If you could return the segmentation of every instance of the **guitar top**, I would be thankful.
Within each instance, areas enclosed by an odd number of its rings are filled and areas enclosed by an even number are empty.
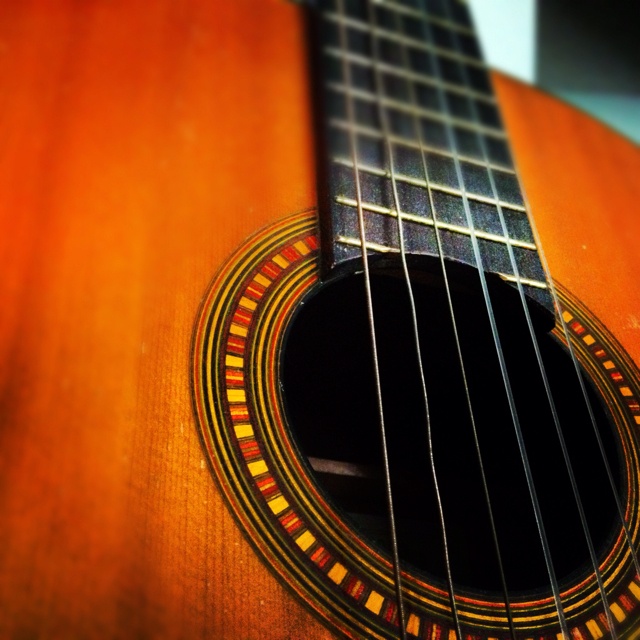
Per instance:
[[[314,133],[303,9],[285,0],[254,0],[133,3],[121,1],[78,4],[40,1],[6,4],[0,9],[1,173],[0,368],[0,636],[20,638],[330,638],[334,635],[257,556],[222,497],[200,440],[191,382],[194,328],[207,287],[230,254],[255,231],[292,213],[311,211],[317,205]],[[528,201],[553,278],[573,293],[612,333],[637,367],[640,363],[639,221],[635,211],[640,200],[640,150],[605,127],[545,95],[503,76],[493,75],[494,84]]]

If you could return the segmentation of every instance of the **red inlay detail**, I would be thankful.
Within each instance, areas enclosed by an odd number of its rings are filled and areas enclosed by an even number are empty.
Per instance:
[[[394,602],[389,602],[384,613],[384,618],[386,621],[396,625],[398,624],[397,615],[397,608]]]
[[[243,423],[249,421],[249,415],[248,408],[244,405],[233,405],[230,410],[233,423]]]
[[[600,623],[604,630],[609,631],[610,629],[607,619],[606,615],[603,613],[598,614],[598,619]]]
[[[227,344],[228,345],[227,350],[235,354],[244,355],[245,345],[246,342],[244,338],[237,336],[229,336]]]
[[[303,524],[299,517],[295,512],[291,512],[285,516],[280,519],[281,522],[289,534],[292,534],[300,528]]]
[[[259,456],[260,452],[258,444],[256,440],[248,440],[240,443],[240,448],[243,455],[246,460]]]
[[[442,635],[443,628],[439,625],[429,625],[430,628],[428,637],[432,640],[442,640]]]
[[[270,279],[275,279],[279,275],[282,270],[276,263],[270,261],[264,265],[261,269],[261,273]]]
[[[263,295],[265,291],[265,287],[254,281],[253,281],[246,287],[245,294],[249,297],[255,300],[259,300]]]
[[[279,487],[273,479],[269,479],[270,481],[262,486],[258,486],[267,501],[272,496],[277,493],[279,493]]]
[[[625,594],[620,596],[619,601],[622,606],[627,612],[631,612],[636,606],[636,604],[630,597]]]
[[[317,236],[313,235],[308,237],[304,240],[304,241],[309,248],[315,251],[318,247],[318,243]]]
[[[244,375],[242,370],[232,369],[227,368],[226,370],[225,377],[227,384],[231,386],[243,386],[244,382]]]
[[[576,627],[576,628],[571,629],[570,633],[571,633],[573,640],[588,640],[580,629]]]
[[[623,379],[623,377],[621,373],[617,372],[612,372],[610,375],[612,379],[616,382],[621,382]]]
[[[635,413],[640,412],[640,405],[637,400],[633,399],[628,399],[627,402],[628,406],[631,411]]]
[[[232,322],[245,326],[249,326],[251,322],[252,316],[252,312],[248,310],[242,308],[238,308],[234,314],[232,320]]]
[[[575,333],[579,335],[580,335],[585,332],[585,328],[577,321],[574,321],[574,322],[570,324],[570,326]]]
[[[277,487],[276,483],[273,477],[269,476],[264,478],[256,483],[260,491],[264,493],[273,487]]]
[[[318,547],[311,556],[311,560],[321,569],[325,569],[325,568],[332,559],[331,554],[323,547]]]
[[[301,254],[292,245],[283,249],[281,253],[289,262],[295,262],[301,258]]]
[[[605,350],[600,348],[594,351],[594,355],[598,357],[599,358],[603,358],[607,355]]]
[[[364,592],[365,588],[364,583],[355,576],[351,576],[347,581],[344,588],[346,592],[356,600],[360,600]]]

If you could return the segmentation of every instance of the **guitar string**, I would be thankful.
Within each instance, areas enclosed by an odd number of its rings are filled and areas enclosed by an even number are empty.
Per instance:
[[[582,500],[564,435],[537,337],[532,321],[513,248],[510,242],[506,242],[507,248],[528,329],[536,357],[563,457],[569,478],[590,558],[611,636],[613,640],[617,639],[615,628],[592,538],[587,521]],[[493,196],[495,200],[502,231],[505,238],[509,237],[503,210],[499,200],[497,187],[493,173],[489,165],[489,156],[484,136],[477,135],[483,159],[487,172]],[[471,113],[474,123],[479,124],[479,118],[475,102],[470,100]],[[460,65],[465,86],[469,87],[469,80],[467,70],[464,65]],[[456,48],[460,48],[458,34],[452,31],[452,38]],[[552,279],[546,272],[547,280]],[[449,12],[448,4],[445,11]]]
[[[411,118],[414,135],[418,141],[429,202],[440,265],[454,337],[457,355],[470,421],[476,456],[480,473],[482,486],[491,532],[505,606],[507,621],[511,638],[515,640],[516,636],[514,621],[510,601],[502,556],[486,474],[484,460],[480,443],[461,344],[446,264],[429,174],[427,158],[427,151],[420,124],[415,86],[414,82],[408,82],[411,110]],[[404,43],[401,48],[403,60],[403,66],[408,67],[407,47]],[[394,184],[394,194],[396,198],[396,208],[400,219],[400,208]],[[433,64],[434,52],[429,48],[429,55]],[[441,107],[446,110],[446,104],[441,102]],[[440,93],[438,98],[442,100],[444,96]]]
[[[425,146],[417,114],[417,103],[414,84],[409,81],[412,126],[415,137],[418,141],[430,208],[434,223],[434,231],[453,332],[472,431],[481,477],[482,486],[488,513],[492,538],[495,550],[510,635],[515,640],[515,630],[493,510],[475,420],[452,298],[448,276],[429,176]],[[390,174],[404,277],[410,302],[414,339],[425,408],[431,471],[439,510],[445,564],[453,617],[458,636],[462,638],[447,540],[446,525],[436,471],[428,400],[422,358],[414,296],[409,271],[407,266],[402,216],[394,169],[394,160],[390,138],[390,127],[386,110],[381,102],[379,87],[376,95],[379,117],[387,147],[387,153],[390,165]],[[374,21],[369,11],[369,23],[371,34],[377,85],[380,86],[381,79],[379,65],[379,45]],[[406,45],[401,47],[404,68],[408,66]],[[398,18],[397,13],[392,13],[394,18]]]
[[[570,637],[548,541],[535,485],[513,392],[486,280],[482,259],[471,213],[465,184],[458,155],[454,153],[453,158],[457,179],[463,199],[463,207],[468,226],[478,273],[487,311],[494,343],[513,424],[535,518],[551,588],[561,630],[566,638]],[[451,125],[447,120],[445,124],[449,148],[455,149],[455,142]],[[437,56],[431,56],[438,77],[442,79],[442,74]],[[423,22],[429,38],[433,42],[433,34],[429,21]],[[441,101],[445,105],[442,87],[439,83],[437,89]],[[425,0],[419,0],[420,7],[426,12]],[[449,12],[449,5],[445,2],[446,11]]]
[[[552,281],[550,281],[550,288],[558,314],[573,365],[581,388],[581,392],[586,406],[602,460],[608,479],[625,538],[637,575],[640,576],[640,565],[637,553],[633,543],[632,536],[620,499],[609,461],[598,429],[594,411],[586,386],[581,368],[570,338],[570,334],[566,323],[562,315],[559,297]],[[548,266],[543,254],[541,261],[546,273],[548,274]],[[534,227],[534,233],[536,237],[536,242],[539,242],[539,237]]]
[[[443,547],[445,569],[454,624],[458,638],[462,638],[459,614],[455,594],[442,498],[435,463],[431,416],[424,369],[414,293],[406,258],[405,241],[394,167],[394,160],[390,138],[390,129],[386,112],[381,99],[382,74],[380,68],[379,40],[376,35],[372,4],[368,3],[367,11],[371,37],[372,60],[374,73],[375,97],[377,110],[383,134],[386,154],[389,165],[389,173],[396,215],[400,259],[409,302],[414,346],[420,381],[427,439],[427,445],[431,475],[433,481]]]
[[[379,432],[381,443],[385,481],[385,487],[391,544],[395,591],[401,640],[406,640],[406,616],[402,592],[402,582],[392,490],[382,394],[372,293],[368,259],[364,215],[362,204],[361,189],[358,165],[358,144],[354,126],[355,120],[353,100],[351,94],[351,75],[349,66],[343,55],[342,63],[347,93],[347,111],[349,126],[349,136],[350,152],[353,159],[359,230],[363,268],[367,311],[374,372]],[[345,53],[347,49],[347,36],[344,24],[344,0],[338,0],[339,14],[342,19],[339,27],[341,52]]]
[[[625,516],[624,511],[613,474],[597,424],[591,400],[589,396],[580,364],[572,343],[570,331],[562,313],[560,298],[553,280],[550,276],[550,272],[548,264],[534,219],[530,217],[530,222],[544,271],[548,281],[550,291],[573,366],[580,386],[583,399],[589,415],[589,420],[597,442],[599,451],[607,476],[627,546],[637,575],[640,576],[640,563],[638,559],[638,555],[633,542],[632,534]]]

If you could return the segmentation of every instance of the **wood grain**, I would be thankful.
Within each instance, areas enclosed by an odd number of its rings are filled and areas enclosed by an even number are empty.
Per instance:
[[[243,238],[269,221],[315,204],[314,166],[302,19],[297,7],[280,0],[154,2],[34,0],[4,3],[0,9],[0,133],[0,257],[0,524],[0,636],[16,638],[326,638],[330,635],[258,561],[219,496],[200,448],[191,405],[189,373],[191,335],[200,300],[215,270]],[[639,360],[640,294],[633,278],[638,271],[638,220],[631,214],[637,199],[638,151],[604,128],[509,80],[497,79],[527,189],[554,273],[597,313]],[[618,169],[606,169],[604,159],[613,156]]]

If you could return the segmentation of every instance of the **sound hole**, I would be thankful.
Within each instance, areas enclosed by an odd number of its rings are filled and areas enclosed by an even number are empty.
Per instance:
[[[359,535],[384,552],[389,552],[389,530],[369,334],[362,277],[353,275],[323,287],[301,306],[289,330],[282,362],[285,399],[293,435],[322,490]],[[433,434],[435,462],[442,493],[454,582],[472,590],[500,592],[500,582],[464,388],[445,291],[439,277],[422,273],[413,278]],[[374,273],[372,283],[386,425],[399,549],[404,569],[413,569],[441,582],[445,579],[442,542],[428,459],[426,424],[406,290],[401,278]],[[476,275],[464,270],[453,285],[453,301],[475,421],[477,426],[509,592],[547,591],[549,582],[489,322]],[[557,575],[562,580],[590,571],[586,544],[519,296],[513,287],[496,280],[492,285],[491,294],[504,352]],[[614,502],[574,368],[563,346],[546,332],[547,327],[536,331],[596,549],[603,553],[617,528]],[[609,416],[591,385],[589,391],[603,441],[617,480],[621,478],[619,447]]]

